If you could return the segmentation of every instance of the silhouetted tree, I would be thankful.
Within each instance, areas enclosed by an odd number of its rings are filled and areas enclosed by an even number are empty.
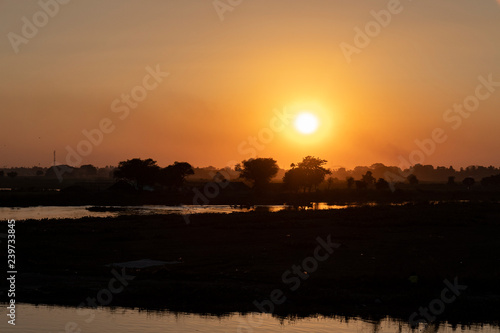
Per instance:
[[[432,178],[436,171],[432,165],[427,165],[417,164],[413,166],[412,174],[413,173],[417,178],[418,179],[432,179]]]
[[[40,167],[36,166],[32,168],[32,173],[33,171],[36,176],[43,176],[44,174],[44,169]]]
[[[240,171],[240,178],[242,178],[252,182],[255,188],[260,190],[264,188],[278,172],[279,168],[276,161],[271,158],[254,158],[242,161],[241,166],[239,163],[236,167],[236,171]]]
[[[129,160],[120,162],[117,168],[113,171],[114,178],[128,180],[136,182],[139,189],[142,189],[144,185],[152,185],[157,180],[160,169],[156,162],[150,158],[145,160],[142,160],[138,158],[136,158]]]
[[[374,178],[372,173],[371,171],[367,171],[362,177],[362,179],[368,186],[374,184],[376,179]]]
[[[481,181],[481,185],[486,186],[500,186],[500,173],[499,175],[495,175],[483,178]]]
[[[189,163],[185,162],[175,162],[174,164],[170,165],[165,168],[161,169],[160,172],[159,180],[162,185],[168,186],[174,188],[178,188],[182,186],[185,182],[185,178],[189,175],[193,175],[194,171],[192,167]]]
[[[94,166],[90,164],[86,164],[88,165],[82,165],[79,169],[78,171],[81,176],[85,177],[89,177],[96,176],[97,174],[97,168]]]
[[[336,177],[338,177],[340,179],[347,179],[348,175],[346,168],[342,167],[340,168],[338,168],[335,172]]]
[[[305,178],[305,182],[304,186],[309,188],[310,191],[313,187],[315,188],[324,181],[326,175],[331,174],[331,171],[323,167],[328,162],[322,159],[310,156],[306,156],[308,157],[303,158],[302,162],[298,163],[297,168],[303,170]]]
[[[312,190],[312,188],[317,188],[324,180],[327,174],[331,174],[331,171],[322,166],[328,161],[310,156],[306,156],[302,161],[297,164],[291,164],[291,170],[287,171],[283,180],[287,187],[296,189],[301,188]]]
[[[370,170],[370,168],[366,166],[356,166],[352,171],[351,176],[353,176],[355,178],[361,178],[366,172]]]
[[[305,192],[305,187],[304,187],[305,181],[305,171],[296,167],[295,164],[291,164],[292,169],[286,171],[283,180],[284,183],[286,188],[293,191],[300,191],[298,190],[303,187]]]
[[[13,178],[17,177],[18,173],[13,171],[12,172],[8,172],[7,175],[8,177]]]
[[[347,184],[347,188],[349,188],[349,189],[353,187],[355,183],[355,181],[353,177],[348,177],[346,180]]]
[[[355,180],[356,189],[359,190],[367,189],[367,183],[365,181],[361,180],[357,180],[356,182]]]
[[[349,170],[342,168],[332,171],[332,177],[337,177],[341,179],[346,179],[350,177],[357,179],[361,179],[368,171],[372,171],[372,176],[377,179],[382,178],[391,183],[398,182],[404,182],[409,174],[413,174],[421,181],[442,182],[446,182],[447,178],[453,175],[457,179],[463,179],[466,177],[471,177],[479,179],[500,173],[500,168],[496,168],[492,166],[487,167],[479,166],[471,166],[466,169],[456,170],[451,166],[450,167],[426,165],[417,164],[410,169],[403,170],[399,167],[393,166],[386,166],[380,163],[375,163],[369,167],[363,166],[357,166],[353,169]]]
[[[447,184],[450,185],[456,185],[455,180],[455,176],[450,176],[449,175]]]
[[[213,182],[221,183],[226,182],[228,181],[224,175],[219,171],[214,175],[214,177],[212,179]]]
[[[385,179],[381,178],[379,178],[377,182],[375,184],[376,189],[379,190],[389,189],[389,184]]]
[[[335,178],[335,180],[333,177],[329,177],[327,180],[327,189],[330,190],[332,186],[336,179],[337,181],[339,180]]]
[[[414,186],[419,184],[419,181],[417,177],[413,174],[412,174],[408,176],[407,179],[410,185]]]
[[[467,189],[471,190],[470,189],[475,183],[475,182],[474,178],[470,177],[466,177],[462,182],[467,188]]]

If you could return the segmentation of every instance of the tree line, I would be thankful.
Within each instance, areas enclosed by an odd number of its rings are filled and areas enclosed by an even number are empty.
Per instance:
[[[142,160],[138,158],[128,160],[120,162],[118,166],[113,172],[114,178],[125,180],[134,181],[139,189],[145,188],[143,186],[158,184],[173,189],[183,186],[186,176],[194,174],[192,166],[186,162],[177,162],[162,169],[152,158]]]
[[[358,166],[351,170],[340,168],[330,170],[325,167],[327,161],[313,156],[306,156],[302,161],[291,164],[288,170],[281,169],[273,158],[257,158],[245,160],[232,168],[228,167],[220,169],[214,167],[200,168],[193,168],[188,162],[177,162],[162,169],[152,158],[142,160],[138,158],[120,162],[118,167],[97,168],[92,165],[83,165],[78,168],[63,165],[49,168],[40,167],[0,169],[0,177],[14,178],[18,176],[45,176],[51,178],[56,178],[56,168],[64,167],[70,170],[69,177],[80,178],[111,177],[118,179],[133,181],[137,186],[158,185],[173,189],[181,187],[187,179],[203,181],[211,180],[216,182],[242,180],[252,184],[257,190],[265,187],[272,181],[282,181],[286,189],[290,191],[314,191],[323,183],[329,190],[335,183],[344,183],[349,188],[363,189],[372,188],[381,190],[389,188],[389,182],[404,182],[416,186],[422,181],[433,181],[446,182],[450,185],[461,183],[470,189],[478,179],[483,186],[500,185],[500,169],[493,167],[472,166],[456,170],[451,167],[436,167],[418,164],[409,169],[403,170],[397,167],[392,167],[377,163],[369,167]]]
[[[174,190],[183,186],[187,177],[194,174],[194,169],[188,162],[176,162],[162,169],[152,158],[144,159],[135,158],[120,162],[113,173],[114,179],[132,181],[140,188],[146,186],[159,185]],[[285,172],[282,180],[285,188],[290,191],[297,192],[309,192],[317,190],[320,184],[326,182],[329,189],[334,182],[341,182],[338,178],[331,177],[332,171],[325,167],[327,161],[313,156],[306,156],[299,162],[291,164],[289,169]],[[276,161],[272,158],[252,158],[235,165],[234,170],[239,173],[238,179],[251,183],[254,189],[259,191],[265,189],[276,175],[280,169]],[[381,190],[389,189],[390,183],[382,177],[376,178],[371,170],[367,170],[357,181],[354,177],[346,177],[345,181],[348,188],[354,188],[360,190],[370,188]],[[222,169],[213,176],[212,180],[216,182],[227,182],[231,177],[226,169]],[[500,185],[500,175],[484,177],[481,181],[481,185]],[[406,177],[407,183],[414,186],[418,185],[421,180],[413,173]],[[477,182],[471,177],[465,177],[462,182],[468,189]],[[455,176],[448,176],[448,185],[456,185]],[[330,178],[326,179],[329,174]]]
[[[405,175],[414,174],[420,181],[433,182],[446,182],[451,176],[460,181],[468,177],[480,180],[500,173],[500,169],[493,166],[486,167],[473,165],[464,168],[454,169],[452,166],[448,167],[416,164],[410,169],[404,169],[394,166],[387,166],[381,163],[376,163],[369,166],[357,166],[351,169],[347,169],[343,167],[332,168],[329,176],[335,180],[344,181],[350,177],[360,180],[369,170],[373,177],[377,179],[383,178],[389,180],[386,174],[399,175]],[[0,168],[0,177],[44,177],[55,178],[57,174],[55,168],[59,168],[59,174],[63,169],[68,178],[112,178],[115,166],[97,167],[90,164],[74,167],[67,165],[60,165],[48,168],[36,166],[31,168],[25,167]],[[239,178],[239,172],[232,167],[226,167],[222,169],[210,166],[211,167],[193,167],[194,175],[189,176],[190,179],[206,180],[211,180],[215,172],[220,171],[225,173],[227,179],[233,180]],[[284,175],[287,170],[280,168],[273,180],[282,180]]]
[[[118,166],[114,171],[114,177],[119,180],[126,180],[135,182],[138,188],[143,188],[144,186],[157,184],[163,186],[173,189],[181,187],[184,183],[187,176],[195,174],[193,168],[188,162],[177,162],[164,168],[159,167],[156,161],[149,159],[142,160],[138,158],[120,162]],[[331,174],[331,171],[324,167],[327,161],[311,156],[307,156],[300,162],[296,164],[292,164],[291,169],[286,172],[283,181],[288,189],[296,191],[301,189],[310,191],[317,188],[325,179],[326,175]],[[256,190],[264,190],[280,169],[275,159],[269,158],[254,158],[243,161],[235,166],[235,170],[239,172],[239,178],[250,182]],[[214,177],[214,181],[221,182],[228,181],[223,172],[218,172]]]

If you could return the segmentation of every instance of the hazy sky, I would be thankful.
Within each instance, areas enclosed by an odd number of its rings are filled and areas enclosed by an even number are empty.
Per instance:
[[[196,166],[222,166],[254,156],[274,157],[283,168],[309,154],[327,159],[329,166],[371,165],[376,162],[397,166],[402,158],[425,164],[463,166],[474,164],[500,166],[500,4],[494,0],[408,0],[396,1],[273,0],[167,1],[90,0],[54,1],[1,0],[0,5],[0,100],[0,167],[19,166],[50,166],[54,149],[59,163],[113,165],[122,160],[136,157],[156,159],[162,167],[176,161],[186,161]],[[307,136],[294,130],[292,114],[304,110],[316,114],[321,122],[318,132]],[[416,139],[426,143],[420,149]],[[85,135],[85,130],[92,134],[90,141]]]

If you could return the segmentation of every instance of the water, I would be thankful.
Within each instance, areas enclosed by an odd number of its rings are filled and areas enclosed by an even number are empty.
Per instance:
[[[46,219],[76,219],[84,217],[114,217],[122,215],[136,215],[167,214],[171,213],[178,214],[220,213],[244,212],[253,211],[265,211],[274,212],[289,209],[293,209],[293,207],[285,205],[264,205],[254,206],[249,208],[245,207],[225,205],[209,205],[199,206],[195,205],[175,206],[146,205],[144,206],[111,206],[112,209],[117,211],[88,211],[93,206],[47,206],[25,207],[0,207],[0,218],[20,220],[33,219],[37,220]],[[354,206],[352,205],[331,205],[324,203],[315,203],[311,205],[300,208],[303,209],[313,209],[317,210],[332,209],[341,209]]]
[[[221,317],[183,313],[157,312],[122,308],[93,310],[85,309],[87,311],[93,311],[94,316],[92,320],[88,313],[78,312],[76,308],[53,306],[37,306],[26,304],[21,304],[16,307],[16,327],[7,323],[6,304],[1,304],[0,317],[0,331],[7,333],[13,332],[32,333],[60,333],[64,332],[101,333],[174,332],[178,333],[197,332],[233,333],[241,332],[292,333],[321,332],[349,333],[360,332],[389,333],[408,332],[436,332],[463,333],[467,332],[496,333],[500,332],[500,328],[487,325],[478,325],[470,327],[459,326],[454,328],[447,323],[443,323],[436,327],[432,326],[422,327],[414,331],[405,323],[388,318],[378,322],[371,322],[356,318],[349,319],[318,316],[301,319],[280,319],[268,314],[253,313],[244,315],[238,314],[232,314]]]

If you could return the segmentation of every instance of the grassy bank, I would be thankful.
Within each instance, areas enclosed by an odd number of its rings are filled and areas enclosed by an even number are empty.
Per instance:
[[[180,263],[139,270],[126,270],[136,278],[120,293],[114,295],[111,305],[135,306],[183,311],[219,313],[237,311],[258,311],[253,301],[263,302],[276,288],[282,291],[287,300],[274,308],[274,313],[307,315],[315,313],[379,317],[389,315],[407,320],[412,313],[440,296],[446,278],[453,282],[455,278],[468,288],[437,318],[442,320],[479,322],[497,320],[500,301],[500,241],[500,205],[492,203],[448,203],[450,204],[366,207],[332,211],[320,211],[192,215],[189,224],[181,217],[175,215],[71,220],[27,221],[17,223],[18,301],[59,304],[78,305],[107,286],[113,276],[107,264],[148,258]],[[317,269],[307,272],[307,278],[300,278],[300,286],[292,292],[290,283],[283,283],[282,275],[315,254],[318,236],[326,240],[330,234],[333,242],[341,245],[325,260],[318,263]],[[418,276],[418,283],[409,283],[409,276]]]

